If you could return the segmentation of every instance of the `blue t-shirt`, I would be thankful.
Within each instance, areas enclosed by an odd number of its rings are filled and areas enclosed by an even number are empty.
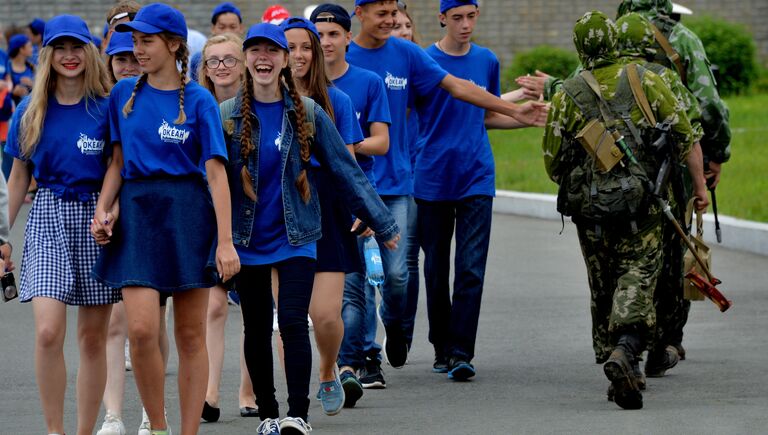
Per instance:
[[[137,179],[158,177],[203,175],[204,162],[213,158],[228,159],[218,105],[210,92],[195,82],[186,83],[184,106],[186,122],[180,125],[174,124],[179,112],[179,90],[158,90],[146,83],[142,84],[136,95],[132,111],[127,118],[123,116],[122,109],[132,93],[138,77],[120,80],[113,88],[110,99],[111,143],[119,142],[122,146],[124,165],[121,175],[126,179]]]
[[[413,190],[412,168],[410,162],[410,153],[407,142],[406,123],[405,119],[410,93],[420,96],[436,89],[448,73],[443,69],[416,44],[399,38],[390,37],[383,46],[376,49],[364,49],[354,42],[350,44],[346,59],[349,63],[376,73],[385,83],[392,122],[390,129],[390,144],[389,151],[386,155],[376,159],[375,172],[378,191],[381,195],[411,195]]]
[[[261,103],[254,101],[251,106],[259,121],[260,131],[258,148],[258,176],[257,201],[250,241],[247,247],[235,246],[242,264],[249,266],[271,264],[295,257],[305,257],[316,258],[316,243],[313,242],[299,246],[293,246],[288,242],[282,197],[282,162],[280,149],[284,125],[284,102],[282,100],[272,103]]]
[[[8,72],[8,65],[9,59],[8,55],[4,50],[0,49],[0,80],[4,80],[6,75]]]
[[[12,86],[14,87],[21,84],[22,77],[27,77],[34,81],[35,74],[33,70],[28,63],[25,63],[25,67],[24,71],[20,72],[14,71],[11,64],[11,60],[9,59],[6,66],[6,71],[10,76],[12,82]],[[19,104],[23,97],[12,96],[12,98],[16,104]],[[27,85],[23,85],[31,92],[31,87]]]
[[[432,201],[456,200],[475,195],[495,195],[494,162],[486,128],[484,124],[486,110],[456,99],[442,89],[436,89],[416,102],[420,124],[420,153],[416,159],[414,197]],[[471,81],[478,86],[497,96],[500,92],[499,73],[499,63],[495,55],[488,49],[472,44],[469,52],[462,56],[452,56],[446,54],[433,45],[425,50],[446,70],[457,77]]]
[[[364,137],[355,113],[355,109],[350,97],[344,91],[332,86],[328,88],[328,92],[334,114],[334,123],[345,145],[353,145],[363,141]]]
[[[189,65],[188,69],[190,78],[194,81],[199,81],[198,70],[202,61],[202,52],[195,52],[189,60]]]
[[[48,106],[39,142],[29,159],[32,165],[32,174],[40,186],[51,189],[56,195],[68,200],[89,200],[90,194],[100,190],[107,166],[107,159],[112,149],[104,144],[109,143],[109,98],[99,98],[86,102],[85,98],[75,105],[60,105],[55,97],[51,96],[48,101]],[[29,98],[25,98],[18,107],[12,119],[5,150],[16,159],[27,160],[21,156],[19,138],[22,117],[28,106]]]
[[[389,106],[383,80],[372,72],[350,64],[345,74],[335,80],[334,85],[344,92],[351,98],[355,111],[356,116],[362,130],[364,137],[371,137],[370,124],[374,122],[381,122],[391,125]],[[374,157],[360,154],[356,154],[357,162],[373,186],[376,188],[374,172]]]
[[[406,121],[407,133],[407,141],[409,149],[412,168],[415,169],[415,165],[417,157],[419,154],[423,145],[419,140],[419,120],[417,110],[413,107],[408,114]]]

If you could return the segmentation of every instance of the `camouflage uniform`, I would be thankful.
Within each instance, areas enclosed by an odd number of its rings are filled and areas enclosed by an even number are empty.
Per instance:
[[[637,216],[638,231],[633,233],[628,222],[587,222],[574,216],[587,269],[592,301],[593,345],[597,362],[605,362],[622,334],[635,333],[645,340],[650,340],[654,331],[655,315],[652,297],[658,274],[661,257],[661,216],[658,206],[650,206],[647,216]],[[616,26],[602,14],[593,12],[587,14],[578,21],[574,33],[574,40],[582,65],[592,73],[600,84],[604,98],[611,100],[615,95],[618,82],[623,73],[623,65],[618,62]],[[589,122],[571,98],[561,89],[553,97],[542,146],[546,168],[551,179],[558,183],[567,173],[567,162],[560,161],[566,146],[581,146],[567,141],[564,137],[572,137]],[[659,122],[669,121],[680,161],[684,160],[696,138],[685,111],[675,96],[656,74],[646,70],[642,80],[642,86]],[[630,113],[633,123],[640,129],[651,128],[636,105]]]
[[[661,350],[668,344],[680,344],[682,340],[682,330],[687,320],[690,302],[684,299],[682,290],[683,282],[683,259],[686,248],[681,242],[671,222],[662,220],[662,236],[663,256],[662,265],[654,294],[654,303],[657,317],[656,332],[653,342],[648,344],[651,349]],[[646,61],[654,58],[657,52],[654,33],[647,19],[638,13],[632,12],[620,17],[616,22],[619,31],[618,44],[622,63],[635,62],[656,73],[675,94],[683,109],[687,112],[693,128],[695,141],[700,141],[703,135],[701,123],[701,112],[697,101],[690,91],[685,87],[676,72],[662,65]],[[686,191],[690,182],[687,171],[679,171],[678,179],[669,181],[679,183],[678,195],[682,198],[675,197],[671,184],[668,196],[672,209],[680,221],[684,213],[678,207],[680,202],[684,208],[687,201]]]
[[[700,141],[705,161],[726,162],[730,156],[730,145],[729,112],[724,102],[720,99],[705,51],[699,38],[682,24],[670,19],[672,5],[670,0],[623,0],[618,9],[619,16],[632,12],[637,12],[655,24],[663,33],[665,29],[671,29],[668,39],[671,45],[680,55],[686,70],[687,86],[697,99],[700,105],[702,126],[704,135]],[[671,225],[666,225],[663,232],[664,258],[659,284],[655,292],[658,318],[658,331],[657,340],[660,348],[669,343],[682,351],[683,329],[687,321],[691,303],[683,298],[683,259],[686,249]],[[686,187],[677,201],[686,201],[691,191],[690,180],[685,173],[682,180]],[[680,221],[684,221],[684,211],[673,207]],[[656,50],[661,50],[657,43],[653,45]]]

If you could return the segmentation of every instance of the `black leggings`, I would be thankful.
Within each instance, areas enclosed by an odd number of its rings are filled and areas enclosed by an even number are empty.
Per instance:
[[[272,265],[244,266],[235,278],[236,289],[240,297],[244,328],[244,355],[249,374],[251,378],[261,419],[280,417],[275,394],[273,370],[271,268],[276,268],[279,278],[278,321],[284,348],[289,410],[287,416],[308,419],[309,392],[312,358],[307,319],[315,271],[315,260],[305,257],[294,257]]]

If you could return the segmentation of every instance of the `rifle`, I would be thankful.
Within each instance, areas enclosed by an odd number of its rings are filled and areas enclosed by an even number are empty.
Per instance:
[[[716,187],[712,187],[715,179],[716,178],[712,177],[706,180],[707,186],[711,196],[713,210],[715,222],[715,228],[716,238],[718,243],[722,243],[722,235],[719,220],[717,204],[716,196],[715,191]],[[705,167],[708,167],[709,163],[705,158]]]

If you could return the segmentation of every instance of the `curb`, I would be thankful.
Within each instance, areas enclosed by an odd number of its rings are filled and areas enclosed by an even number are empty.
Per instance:
[[[724,241],[718,244],[715,237],[714,224],[714,218],[711,213],[704,215],[705,230],[704,238],[710,247],[720,247],[768,256],[768,224],[740,219],[728,216],[720,215],[719,218]],[[551,220],[560,220],[561,216],[556,210],[556,195],[497,190],[492,210],[497,213],[523,216]],[[567,217],[565,221],[571,221]]]

